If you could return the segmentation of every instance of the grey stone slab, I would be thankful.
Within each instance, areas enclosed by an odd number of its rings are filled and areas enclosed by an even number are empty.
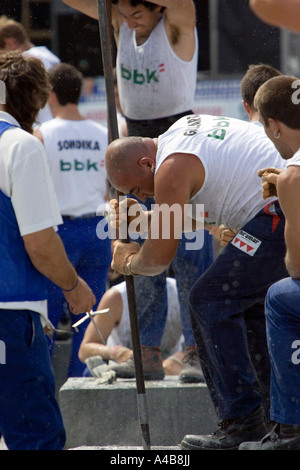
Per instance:
[[[140,426],[138,418],[136,384],[134,379],[119,379],[113,384],[101,384],[94,378],[69,378],[61,388],[59,394],[59,402],[63,417],[67,435],[66,448],[75,448],[85,446],[95,446],[99,448],[109,446],[142,446]],[[206,434],[215,431],[217,419],[207,388],[205,384],[181,384],[178,379],[170,376],[161,381],[146,381],[145,383],[151,446],[178,446],[185,434]]]

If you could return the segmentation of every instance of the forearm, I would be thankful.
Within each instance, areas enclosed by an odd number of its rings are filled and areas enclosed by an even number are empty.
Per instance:
[[[82,343],[80,347],[78,355],[81,362],[84,362],[87,358],[95,356],[101,356],[104,361],[108,361],[112,359],[112,350],[113,348],[103,344],[99,342],[92,342],[88,343]]]
[[[140,251],[129,258],[130,262],[130,268],[132,273],[135,274],[147,276],[154,276],[166,271],[176,253],[177,245],[179,243],[171,243],[171,240],[146,240]]]
[[[299,20],[300,8],[300,4],[299,0],[250,0],[249,5],[255,14],[263,21],[274,26],[283,27],[289,29],[296,32],[300,32]]]
[[[168,268],[169,264],[156,264],[149,256],[145,256],[142,252],[142,254],[138,254],[134,255],[130,258],[130,271],[128,274],[148,276],[154,276],[162,273]]]
[[[178,242],[178,240],[172,244],[172,249],[168,244],[170,244],[170,240],[155,240],[147,239],[142,246],[135,242],[127,243],[117,240],[113,244],[113,257],[111,265],[112,269],[126,275],[138,275],[153,276],[165,272],[176,253]]]

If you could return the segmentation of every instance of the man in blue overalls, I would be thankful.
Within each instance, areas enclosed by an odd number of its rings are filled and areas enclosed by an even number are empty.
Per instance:
[[[49,90],[48,80],[44,67],[38,59],[11,52],[2,52],[0,56],[0,80],[5,90],[5,104],[0,104],[0,302],[0,429],[8,448],[12,450],[62,450],[65,443],[65,431],[55,395],[55,384],[44,329],[47,325],[47,303],[46,276],[63,290],[73,314],[89,311],[95,303],[95,296],[87,284],[79,277],[66,255],[63,245],[54,228],[62,222],[43,146],[31,133],[33,124],[39,110],[47,101]]]

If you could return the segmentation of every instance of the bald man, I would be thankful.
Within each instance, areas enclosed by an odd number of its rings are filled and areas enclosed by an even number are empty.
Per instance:
[[[143,200],[150,195],[156,197],[148,237],[142,246],[135,242],[127,244],[115,241],[112,268],[124,274],[153,276],[165,270],[175,255],[178,244],[178,228],[183,232],[187,227],[187,220],[191,215],[195,223],[202,223],[210,230],[223,225],[238,233],[209,268],[192,287],[189,298],[194,333],[205,378],[221,424],[220,429],[212,436],[186,436],[182,443],[182,448],[199,450],[208,449],[235,449],[243,441],[255,440],[266,433],[262,403],[268,417],[269,381],[269,359],[265,334],[264,299],[268,288],[275,279],[280,279],[287,275],[284,262],[285,248],[283,231],[284,219],[276,198],[270,198],[267,202],[263,200],[257,170],[267,166],[285,168],[285,163],[265,134],[261,125],[256,122],[249,123],[231,118],[203,115],[191,115],[181,119],[157,139],[135,137],[117,140],[109,145],[106,155],[107,175],[112,185],[122,193],[131,193]],[[151,237],[162,206],[174,208],[181,215],[167,237]],[[118,205],[114,200],[112,204],[116,209],[115,220],[118,220]],[[257,390],[256,375],[261,385]]]

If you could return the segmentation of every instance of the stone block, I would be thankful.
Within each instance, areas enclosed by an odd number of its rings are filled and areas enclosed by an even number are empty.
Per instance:
[[[141,446],[141,434],[137,406],[137,395],[135,379],[119,379],[113,384],[101,384],[94,378],[69,378],[59,391],[59,402],[63,417],[67,435],[66,449],[82,446]],[[167,376],[163,381],[146,381],[145,385],[151,445],[158,446],[178,446],[185,434],[206,434],[214,431],[217,424],[217,418],[207,388],[205,384],[181,384],[176,377]]]

